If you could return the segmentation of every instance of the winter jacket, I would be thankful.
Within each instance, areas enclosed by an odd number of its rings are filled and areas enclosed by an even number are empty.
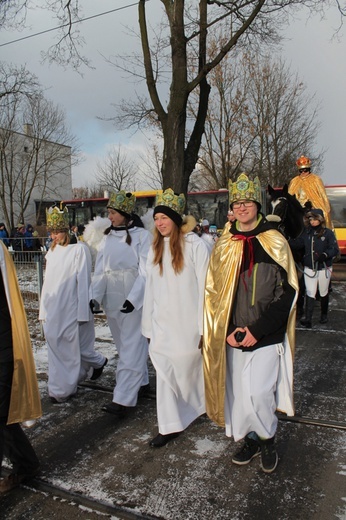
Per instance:
[[[324,228],[321,236],[318,236],[322,230],[321,225],[315,227],[309,226],[298,238],[289,240],[289,244],[292,250],[304,249],[303,265],[314,270],[320,270],[332,266],[333,258],[339,254],[339,249],[334,232],[328,228]]]
[[[257,339],[257,343],[252,347],[237,347],[243,350],[250,351],[270,345],[283,342],[286,331],[288,318],[295,295],[294,288],[287,282],[287,272],[271,258],[255,237],[259,234],[275,227],[263,217],[261,221],[254,230],[247,232],[237,230],[236,223],[233,223],[230,230],[235,236],[240,235],[247,238],[244,242],[243,260],[233,310],[228,329],[228,334],[232,333],[237,327],[248,327],[252,335]]]

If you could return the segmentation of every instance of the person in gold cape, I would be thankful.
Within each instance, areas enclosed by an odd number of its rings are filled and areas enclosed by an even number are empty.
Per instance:
[[[324,214],[327,228],[333,229],[330,205],[322,179],[317,175],[311,172],[311,162],[309,158],[303,155],[297,159],[296,163],[299,173],[299,174],[292,179],[289,184],[288,191],[291,195],[295,195],[303,208],[308,201],[311,203],[311,207],[323,209],[322,210]]]
[[[244,439],[243,447],[233,455],[232,462],[239,465],[248,464],[256,455],[261,455],[261,466],[264,472],[271,473],[277,467],[278,459],[274,441],[278,420],[275,412],[277,408],[288,415],[294,415],[293,395],[293,364],[295,333],[295,304],[298,291],[298,282],[293,258],[287,241],[260,212],[260,183],[257,177],[252,181],[243,172],[234,183],[230,182],[230,204],[236,219],[218,240],[212,253],[206,279],[204,318],[204,335],[203,352],[207,415],[217,424],[226,427],[226,435],[237,441]]]
[[[41,405],[31,344],[23,303],[19,289],[15,269],[11,258],[4,244],[0,240],[0,397],[0,462],[1,466],[4,455],[9,459],[13,467],[12,473],[0,480],[0,495],[18,486],[22,482],[36,475],[39,467],[39,461],[31,443],[19,424],[38,419],[42,415]]]

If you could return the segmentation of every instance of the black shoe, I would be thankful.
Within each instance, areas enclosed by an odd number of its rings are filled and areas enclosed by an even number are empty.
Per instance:
[[[38,467],[28,473],[22,474],[17,473],[15,474],[11,474],[5,477],[0,480],[0,494],[4,494],[19,486],[23,482],[25,482],[35,477],[39,472],[39,467]]]
[[[300,321],[300,323],[303,327],[308,328],[312,328],[312,323],[309,319],[305,318],[302,318]]]
[[[164,435],[159,433],[158,435],[149,442],[149,446],[152,447],[157,448],[165,446],[166,444],[175,438],[178,437],[180,432],[177,432],[173,433]]]
[[[99,368],[93,368],[93,372],[91,377],[89,379],[93,381],[96,380],[102,375],[104,367],[107,365],[108,361],[108,360],[106,357],[104,364]]]
[[[144,385],[141,386],[138,392],[138,398],[147,397],[150,395],[150,391],[151,391],[149,382],[148,384]]]
[[[267,441],[262,441],[261,446],[261,466],[262,470],[266,473],[272,473],[277,466],[278,462],[278,455],[272,438]]]
[[[320,319],[320,323],[323,324],[327,323],[328,321],[328,319],[327,315],[322,314]]]
[[[261,452],[261,448],[259,444],[255,441],[246,440],[242,448],[235,453],[232,458],[232,463],[239,465],[245,465],[249,463],[254,457],[258,456]]]
[[[127,407],[114,402],[112,402],[102,406],[102,410],[106,412],[110,413],[118,417],[118,418],[122,418],[126,415],[127,409]]]

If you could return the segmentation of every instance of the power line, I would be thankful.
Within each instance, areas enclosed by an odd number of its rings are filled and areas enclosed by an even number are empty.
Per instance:
[[[47,33],[66,27],[72,26],[72,25],[93,19],[102,16],[122,10],[139,4],[136,2],[131,4],[118,8],[105,12],[94,15],[78,20],[68,23],[49,29],[30,35],[19,38],[6,43],[0,44],[0,47],[6,46],[15,43]]]

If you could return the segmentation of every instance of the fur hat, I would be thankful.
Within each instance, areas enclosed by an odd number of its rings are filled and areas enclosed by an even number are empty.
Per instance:
[[[320,221],[321,223],[325,222],[324,214],[322,209],[314,208],[313,208],[306,214],[307,218],[313,218]]]

